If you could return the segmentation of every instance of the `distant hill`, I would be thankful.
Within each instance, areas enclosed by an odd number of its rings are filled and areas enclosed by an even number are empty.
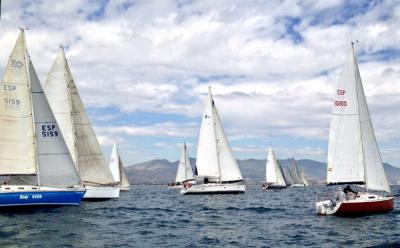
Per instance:
[[[160,159],[156,160],[153,160],[125,167],[129,179],[135,184],[165,184],[174,180],[176,173],[178,162],[179,161],[171,162],[165,159]],[[296,160],[296,161],[299,168],[303,168],[306,179],[312,183],[323,183],[326,176],[326,163],[316,161],[307,159]],[[244,160],[238,160],[242,173],[245,179],[251,181],[261,181],[265,180],[265,166],[266,160],[254,159],[248,159]],[[400,168],[392,166],[392,165],[385,163],[384,166],[389,182],[396,183],[400,181]],[[283,167],[291,164],[291,159],[286,159],[282,160],[279,160]],[[191,164],[195,165],[195,159],[191,158]]]

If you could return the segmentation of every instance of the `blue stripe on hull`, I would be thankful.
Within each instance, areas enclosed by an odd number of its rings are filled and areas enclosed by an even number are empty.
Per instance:
[[[86,191],[38,191],[34,192],[31,191],[27,192],[12,192],[0,193],[0,207],[21,206],[44,206],[42,205],[51,206],[74,205],[79,205],[85,192]]]

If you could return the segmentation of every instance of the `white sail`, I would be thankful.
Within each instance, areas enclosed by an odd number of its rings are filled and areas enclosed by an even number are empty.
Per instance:
[[[120,176],[121,178],[119,165],[120,163],[119,156],[116,142],[114,141],[110,158],[109,166],[114,180],[116,183],[120,183]]]
[[[302,167],[300,174],[302,182],[305,186],[308,186],[309,185],[306,179],[305,180],[304,171]]]
[[[81,179],[84,184],[105,185],[115,184],[113,177],[107,164],[106,163],[96,136],[88,118],[68,65],[63,49],[62,48],[50,72],[45,88],[51,106],[54,110],[56,119],[60,121],[63,136],[65,132],[65,139],[68,140],[68,148],[74,147],[70,154],[75,154],[76,165],[78,169]],[[66,117],[66,113],[70,113],[71,119]],[[73,139],[70,137],[74,137],[74,144],[72,146]]]
[[[19,174],[37,174],[37,169],[36,152],[35,148],[31,95],[31,89],[28,76],[28,71],[24,33],[21,32],[9,58],[4,75],[1,82],[0,93],[0,175]]]
[[[192,170],[188,153],[186,148],[186,144],[184,144],[182,150],[180,159],[178,164],[178,168],[175,181],[176,183],[180,183],[191,180],[194,180],[194,178]]]
[[[196,165],[197,167],[198,176],[202,177],[203,176],[205,177],[220,178],[220,173],[218,157],[216,136],[215,127],[215,118],[213,109],[214,105],[211,93],[209,92],[208,96],[203,113],[199,136]]]
[[[268,153],[268,155],[266,165],[266,183],[267,183],[280,186],[286,186],[286,183],[280,166],[277,161],[274,153],[271,146],[269,146]]]
[[[390,190],[383,167],[376,141],[367,105],[355,55],[353,48],[348,60],[344,67],[335,92],[329,139],[328,156],[327,182],[331,184],[340,183],[365,183],[367,189],[380,190],[390,192]]]
[[[36,184],[53,187],[68,187],[79,184],[80,180],[70,153],[62,136],[43,90],[25,47],[24,32],[20,31],[25,50],[25,54],[28,65],[29,80],[31,92],[31,100],[24,100],[32,103],[33,116],[35,127],[35,140],[36,155],[38,163],[38,171],[39,181],[36,176],[14,176],[10,178],[10,183],[15,184]]]
[[[297,164],[294,158],[293,157],[292,164],[289,171],[290,173],[291,178],[293,182],[293,184],[303,184],[303,182],[300,175],[297,165]]]
[[[121,178],[120,176],[120,182],[121,188],[128,189],[130,185],[130,183],[125,171],[122,161],[122,160],[119,156],[119,166]]]
[[[209,92],[203,116],[200,132],[197,157],[197,169],[200,176],[206,176],[211,178],[216,177],[222,182],[239,181],[243,180],[240,169],[235,158],[234,157],[223,129],[222,123],[212,97],[211,90],[209,87]]]

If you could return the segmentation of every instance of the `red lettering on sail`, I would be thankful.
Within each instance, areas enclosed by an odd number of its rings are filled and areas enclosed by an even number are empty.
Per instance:
[[[345,94],[345,90],[342,90],[338,89],[337,91],[337,95],[344,95]]]
[[[348,106],[347,105],[347,102],[345,101],[335,101],[335,106],[344,107]]]

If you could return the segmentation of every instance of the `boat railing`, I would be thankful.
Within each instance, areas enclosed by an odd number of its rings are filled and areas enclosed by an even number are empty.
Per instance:
[[[326,192],[321,192],[316,194],[316,200],[317,202],[325,200],[329,200],[333,199],[334,195],[334,193],[330,191]]]

